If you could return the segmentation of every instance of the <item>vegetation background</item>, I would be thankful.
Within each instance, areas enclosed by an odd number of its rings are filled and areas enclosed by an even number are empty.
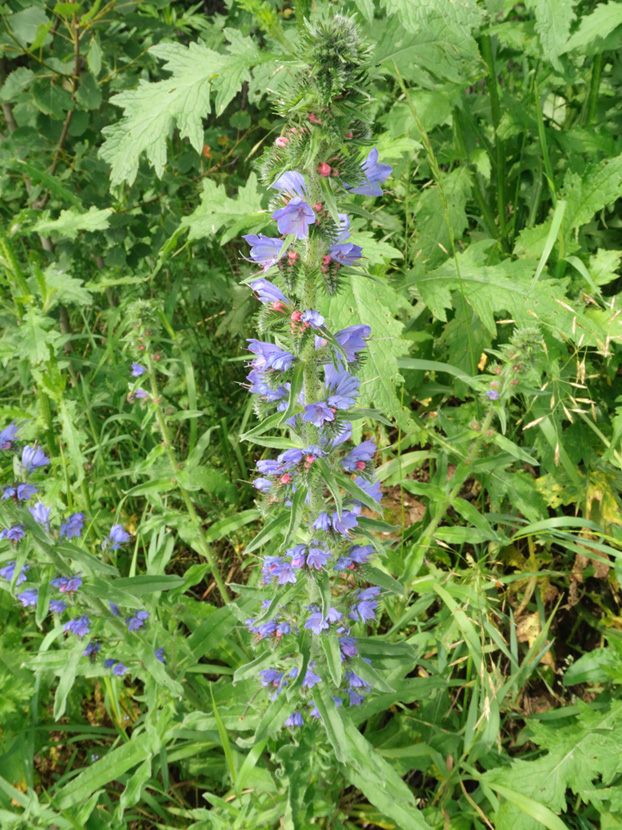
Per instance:
[[[70,660],[50,622],[17,607],[10,582],[0,583],[0,825],[7,828],[382,828],[606,830],[622,827],[622,617],[619,612],[622,571],[622,388],[618,379],[622,330],[622,3],[590,0],[426,0],[282,3],[265,0],[56,3],[10,0],[1,4],[0,126],[0,430],[15,419],[25,440],[39,440],[53,462],[42,486],[58,512],[84,510],[89,558],[82,560],[96,597],[147,603],[167,666],[145,662],[145,677],[114,678],[88,661]],[[265,93],[277,89],[304,20],[330,10],[354,14],[373,50],[374,129],[381,158],[394,164],[388,198],[361,208],[353,226],[376,282],[350,289],[336,300],[371,323],[378,343],[366,365],[366,396],[389,420],[376,428],[387,507],[387,598],[369,646],[382,670],[383,684],[352,719],[291,733],[266,716],[251,663],[254,645],[241,626],[258,591],[254,541],[261,521],[250,480],[258,448],[240,438],[255,422],[244,388],[245,338],[255,333],[239,236],[256,227],[267,205],[256,162],[281,129]],[[147,334],[151,403],[136,402],[129,367],[141,353],[135,323]],[[132,544],[104,556],[99,545],[116,519],[132,534]],[[395,812],[406,791],[418,801],[405,825]],[[211,577],[212,556],[230,587],[223,592]],[[481,395],[482,378],[500,393],[493,407]],[[12,482],[12,459],[1,455],[3,482]],[[5,539],[0,548],[1,565],[15,556]]]

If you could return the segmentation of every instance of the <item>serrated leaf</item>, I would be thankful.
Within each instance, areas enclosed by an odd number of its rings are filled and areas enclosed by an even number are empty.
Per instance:
[[[38,78],[33,85],[32,89],[34,102],[39,110],[57,120],[62,120],[65,116],[67,111],[72,108],[72,101],[70,93],[61,86],[52,82],[51,78]]]
[[[566,234],[590,221],[595,213],[617,200],[622,193],[622,155],[617,156],[588,166],[582,176],[569,170],[566,174],[561,195],[568,203],[563,224]]]
[[[35,77],[35,73],[31,70],[25,67],[19,67],[9,74],[0,89],[0,102],[10,102],[15,101],[22,92],[29,87]]]
[[[227,194],[225,187],[209,179],[204,180],[199,205],[194,212],[182,220],[182,227],[189,228],[189,240],[213,236],[222,228],[249,215],[252,223],[256,224],[258,215],[261,209],[261,197],[257,187],[258,181],[255,173],[251,173],[245,186],[240,188],[235,198],[230,198]]]
[[[574,8],[578,0],[526,0],[525,6],[534,12],[536,20],[535,29],[539,37],[544,57],[551,61],[555,69],[562,69],[559,60],[559,55],[566,51],[571,25],[575,17]]]
[[[60,303],[65,304],[88,305],[91,301],[91,293],[84,285],[81,280],[72,277],[59,269],[55,265],[51,265],[44,272],[46,291],[44,306],[44,311],[49,311]]]
[[[81,212],[73,208],[62,210],[57,219],[51,219],[47,217],[40,219],[34,226],[32,230],[38,233],[46,235],[53,233],[71,239],[75,239],[80,231],[92,232],[107,229],[109,225],[108,217],[113,213],[112,208],[98,209],[93,205],[88,212]]]
[[[606,48],[606,39],[617,27],[622,25],[622,5],[618,2],[601,3],[589,14],[582,17],[579,27],[569,39],[563,51],[568,52],[575,52],[592,54]]]

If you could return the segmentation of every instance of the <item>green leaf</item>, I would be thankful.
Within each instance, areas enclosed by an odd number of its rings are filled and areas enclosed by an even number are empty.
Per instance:
[[[102,99],[102,95],[101,90],[94,75],[90,72],[84,72],[80,77],[80,82],[75,97],[78,104],[85,110],[94,110],[100,107]]]
[[[117,780],[127,771],[145,760],[149,755],[149,735],[143,734],[136,738],[132,738],[128,743],[109,752],[100,760],[90,766],[60,789],[54,798],[59,809],[66,809],[87,799],[97,790],[112,781]]]
[[[561,65],[559,59],[559,55],[566,51],[571,25],[575,18],[574,7],[578,0],[526,0],[525,6],[535,13],[536,21],[535,28],[541,44],[544,57],[548,59],[556,69],[561,70]]]
[[[72,108],[72,101],[70,93],[61,86],[53,82],[48,78],[38,78],[33,85],[32,89],[34,102],[39,110],[45,114],[49,115],[56,120],[60,120],[64,119],[67,111]]]
[[[54,265],[50,265],[44,272],[46,295],[44,301],[44,311],[48,312],[58,304],[69,305],[73,304],[82,306],[90,304],[92,299],[91,293],[84,285],[82,280],[72,277],[58,268]]]
[[[16,100],[20,94],[28,88],[36,76],[33,71],[25,67],[19,67],[9,74],[0,89],[0,102],[11,102]]]
[[[410,304],[390,286],[383,282],[354,277],[339,295],[327,302],[327,315],[336,329],[359,323],[371,325],[371,337],[364,352],[366,358],[358,372],[361,382],[361,403],[375,406],[383,413],[393,418],[402,429],[412,430],[413,424],[409,412],[402,406],[398,393],[398,388],[403,379],[398,370],[397,359],[409,352],[410,342],[401,338],[403,324],[394,318],[399,309],[410,309]]]
[[[204,179],[202,189],[199,206],[189,215],[182,220],[182,227],[189,228],[189,240],[214,236],[222,228],[248,215],[252,215],[252,223],[256,223],[258,214],[261,209],[261,196],[258,191],[258,182],[255,173],[251,173],[244,187],[240,188],[235,198],[228,197],[224,186],[210,179]]]
[[[616,201],[622,194],[622,154],[618,156],[589,165],[582,176],[570,170],[566,172],[561,196],[568,202],[563,224],[566,235],[590,221],[594,214]]]
[[[11,15],[6,18],[6,25],[23,47],[30,45],[36,38],[40,26],[44,26],[48,24],[48,19],[43,9],[37,6],[31,6],[23,10]]]
[[[600,4],[589,14],[582,17],[578,28],[570,38],[563,51],[593,54],[601,51],[608,46],[606,39],[617,27],[622,25],[622,5],[616,1]]]
[[[417,233],[413,244],[415,256],[420,257],[422,262],[434,266],[447,257],[451,249],[451,241],[440,194],[437,187],[424,189],[420,197],[416,211],[417,221]],[[455,239],[459,240],[468,226],[466,207],[472,188],[472,179],[470,171],[463,166],[447,174],[443,174],[443,184],[449,207],[449,219]]]
[[[50,219],[49,214],[37,222],[31,230],[44,235],[54,234],[71,239],[75,239],[80,231],[86,231],[90,232],[104,230],[110,226],[108,218],[113,212],[112,208],[100,209],[92,206],[87,213],[73,209],[62,210],[58,218]]]

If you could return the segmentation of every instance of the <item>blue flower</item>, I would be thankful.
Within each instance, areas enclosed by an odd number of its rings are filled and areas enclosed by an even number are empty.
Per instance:
[[[352,658],[358,655],[357,639],[349,636],[343,636],[339,638],[339,644],[342,655],[342,659],[347,658]]]
[[[331,363],[325,367],[326,385],[328,395],[327,402],[331,408],[342,410],[346,410],[355,405],[358,396],[360,383],[359,378],[346,371],[337,371]]]
[[[7,529],[3,529],[0,533],[0,540],[6,539],[17,543],[26,535],[24,530],[21,525],[13,525],[12,527]]]
[[[353,428],[351,421],[344,421],[343,423],[337,425],[337,432],[334,437],[330,438],[321,433],[319,437],[324,446],[329,449],[333,449],[351,439]]]
[[[486,392],[486,396],[492,401],[496,401],[499,397],[499,393],[495,390],[489,390]]]
[[[288,388],[289,384],[283,385],[279,385],[276,389],[272,389],[266,381],[264,372],[254,369],[248,374],[247,379],[250,383],[249,391],[253,394],[257,394],[264,398],[267,402],[272,403],[288,397]]]
[[[283,467],[277,460],[271,459],[261,459],[256,462],[257,470],[263,475],[274,476],[283,472]]]
[[[166,663],[166,658],[164,648],[163,649],[162,647],[157,649],[154,653],[155,656],[158,661],[164,664]]]
[[[17,484],[14,486],[10,486],[5,489],[1,500],[9,499],[7,498],[15,497],[19,500],[27,501],[38,492],[37,488],[33,485],[27,484]]]
[[[315,673],[311,668],[308,668],[305,674],[303,681],[302,686],[306,688],[312,688],[319,683],[322,682],[322,678]]]
[[[264,493],[268,492],[272,487],[273,482],[269,478],[259,477],[253,480],[253,486],[261,492]]]
[[[313,528],[317,530],[328,531],[331,525],[329,516],[327,512],[321,512],[313,523]]]
[[[304,177],[296,171],[285,171],[270,187],[291,196],[297,196],[301,198],[305,198],[307,191],[307,187]]]
[[[7,563],[0,571],[0,576],[9,582],[12,581],[16,565],[16,561],[14,560]],[[16,580],[16,587],[26,581],[26,572],[30,567],[29,565],[25,564]]]
[[[59,577],[51,580],[50,584],[57,588],[62,593],[67,593],[72,594],[80,588],[82,584],[82,579],[78,576],[74,576],[69,578],[63,577]]]
[[[67,605],[64,601],[60,600],[51,600],[49,603],[49,609],[53,612],[58,614],[62,614],[66,609]]]
[[[266,669],[259,672],[261,685],[264,687],[272,686],[276,688],[280,686],[283,676],[283,672],[280,672],[274,669]]]
[[[113,668],[113,674],[117,676],[123,676],[127,671],[127,667],[123,664],[121,662],[117,662]]]
[[[367,464],[372,462],[376,449],[376,443],[372,440],[366,440],[350,451],[350,453],[341,460],[341,464],[346,471],[353,472],[363,470]]]
[[[90,632],[90,617],[87,615],[83,615],[72,619],[63,625],[63,631],[73,633],[80,638],[82,638]]]
[[[118,606],[116,603],[109,601],[109,605],[111,613],[115,616],[121,616],[120,611]]]
[[[341,517],[337,512],[333,513],[331,517],[333,529],[342,536],[348,536],[350,531],[358,526],[357,515],[353,510],[349,512],[342,512]]]
[[[60,537],[70,539],[74,537],[78,537],[81,535],[85,518],[84,512],[77,512],[70,515],[66,521],[60,525]]]
[[[251,283],[252,290],[255,291],[260,302],[267,304],[281,304],[288,305],[289,302],[281,290],[266,279],[257,279]],[[277,242],[282,246],[281,240],[271,240]],[[250,239],[247,235],[246,240]],[[264,239],[268,239],[266,236]]]
[[[346,328],[336,333],[335,338],[344,351],[348,363],[352,362],[356,359],[357,353],[366,347],[366,339],[371,335],[371,327],[363,324],[358,324]]]
[[[258,356],[253,360],[253,367],[262,371],[272,369],[279,371],[287,371],[292,365],[295,360],[295,356],[273,344],[253,339],[249,339],[249,350]]]
[[[250,256],[250,260],[262,266],[264,272],[268,270],[279,261],[282,255],[283,243],[281,239],[268,237],[262,234],[248,234],[243,237],[251,247]],[[262,280],[257,280],[256,282],[266,282],[270,288],[265,290],[255,287],[255,283],[251,284],[252,289],[257,291],[261,302],[288,302],[279,290],[266,281]],[[280,294],[281,296],[274,299],[262,299],[262,293]]]
[[[38,592],[34,589],[27,589],[27,590],[17,595],[23,607],[34,606],[37,604],[38,598]]]
[[[275,569],[275,574],[278,578],[278,584],[283,585],[288,583],[295,584],[296,582],[296,576],[290,562],[282,561]]]
[[[316,569],[317,570],[321,570],[330,559],[330,555],[327,550],[316,546],[317,547],[309,547],[307,558],[307,565]]]
[[[29,473],[35,469],[49,464],[50,460],[44,453],[40,447],[31,447],[27,444],[22,451],[22,456],[21,460],[26,472]]]
[[[286,550],[287,554],[291,556],[291,564],[292,568],[299,569],[304,567],[306,558],[306,545],[300,544]]]
[[[354,243],[348,242],[340,242],[332,245],[328,250],[328,256],[340,264],[346,266],[352,266],[362,258],[362,248]]]
[[[278,456],[278,460],[282,466],[283,471],[287,471],[297,466],[301,461],[305,451],[295,448],[284,451]]]
[[[314,634],[319,635],[325,630],[329,628],[329,623],[325,620],[320,612],[313,612],[305,623],[304,628],[311,630]]]
[[[363,546],[359,545],[354,545],[348,553],[348,558],[353,562],[357,564],[366,564],[373,553],[374,549],[372,545],[367,545]]]
[[[327,422],[333,421],[335,417],[334,412],[325,402],[321,401],[316,403],[306,405],[302,420],[311,423],[318,428],[320,428]]]
[[[146,372],[146,368],[136,362],[132,362],[131,367],[132,370],[130,374],[134,377],[138,377]]]
[[[382,493],[379,481],[368,482],[359,476],[357,476],[354,481],[358,486],[362,489],[373,499],[377,502],[380,503],[382,499]],[[360,504],[360,502],[354,502],[356,503]]]
[[[368,183],[353,187],[346,185],[350,193],[354,194],[370,196],[381,196],[383,191],[379,184],[385,181],[392,172],[392,168],[390,165],[378,162],[378,150],[374,147],[369,153],[367,158],[361,164],[363,175]]]
[[[149,612],[143,611],[137,611],[134,616],[126,618],[126,623],[128,624],[128,628],[129,632],[138,630],[145,625],[145,621],[150,617]]]
[[[312,310],[305,310],[302,314],[300,318],[302,322],[306,324],[315,330],[321,328],[325,323],[325,319],[319,312]]]
[[[110,530],[108,539],[104,540],[102,543],[102,549],[104,549],[107,545],[111,543],[111,550],[117,550],[123,544],[130,540],[130,534],[126,532],[121,524],[114,524]]]
[[[288,235],[293,234],[296,239],[305,239],[308,235],[309,225],[314,224],[316,220],[315,214],[312,208],[301,198],[295,197],[284,207],[274,212],[272,216],[277,221],[279,232],[284,235]]]
[[[46,507],[42,502],[38,502],[33,506],[28,508],[36,522],[47,529],[49,526],[49,515],[52,507]]]
[[[18,429],[13,421],[9,426],[0,431],[0,449],[6,450],[11,448],[11,444],[17,440],[17,433]]]
[[[149,393],[144,390],[140,388],[139,388],[135,390],[133,394],[136,399],[145,399],[149,397]]]
[[[378,603],[376,599],[380,592],[380,588],[376,587],[372,587],[361,591],[357,595],[355,608],[350,612],[350,616],[354,619],[358,619],[364,622],[375,619]]]
[[[344,615],[331,605],[328,612],[326,616],[327,621],[333,623],[338,622],[342,617]]]
[[[350,233],[350,217],[346,214],[338,214],[339,223],[338,230],[336,238],[336,242],[344,242],[348,240]]]
[[[99,642],[91,641],[87,645],[82,653],[82,657],[88,657],[95,658],[101,649],[101,645]],[[50,605],[51,608],[51,602]]]
[[[114,666],[116,661],[112,658],[108,658],[103,662],[104,668],[112,668],[112,666]]]
[[[296,727],[303,726],[304,722],[302,715],[298,712],[293,712],[288,717],[285,722],[285,726]]]

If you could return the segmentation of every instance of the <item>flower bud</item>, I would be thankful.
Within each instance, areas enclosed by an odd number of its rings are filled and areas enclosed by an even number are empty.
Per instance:
[[[322,162],[317,166],[317,171],[322,177],[326,177],[330,176],[332,171],[331,167],[327,163]]]

